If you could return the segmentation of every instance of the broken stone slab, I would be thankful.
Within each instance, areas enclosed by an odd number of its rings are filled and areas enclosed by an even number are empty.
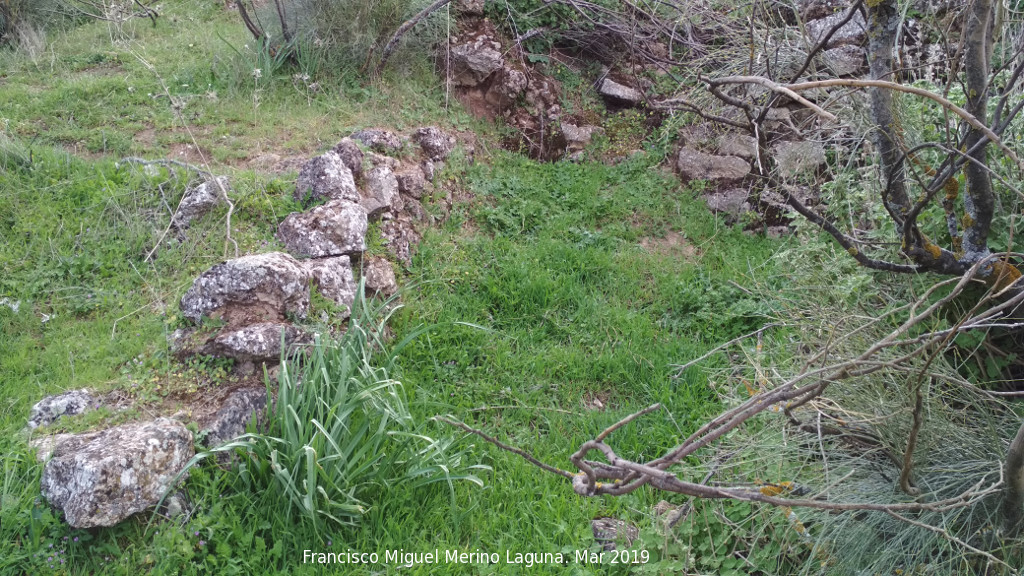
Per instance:
[[[485,0],[456,0],[455,7],[457,13],[469,16],[483,16]]]
[[[374,128],[361,130],[354,133],[350,136],[351,139],[359,142],[378,153],[389,155],[393,155],[399,152],[403,145],[402,139],[396,134],[390,130]]]
[[[187,228],[191,222],[201,217],[225,200],[230,189],[230,180],[223,175],[212,179],[207,180],[193,187],[187,188],[172,219],[172,226],[179,230]]]
[[[728,181],[739,180],[747,176],[750,170],[750,165],[748,161],[735,156],[720,156],[708,154],[689,148],[683,147],[677,157],[677,170],[685,180],[723,180]]]
[[[571,152],[576,152],[581,150],[591,143],[593,135],[604,132],[603,128],[590,125],[580,126],[570,123],[562,123],[561,128],[567,144],[567,150]]]
[[[730,132],[719,137],[717,147],[718,154],[726,156],[734,156],[750,160],[756,157],[757,153],[757,140],[751,135],[734,133]]]
[[[292,213],[279,225],[277,236],[284,244],[289,252],[298,256],[317,258],[361,253],[366,249],[365,238],[368,228],[367,213],[359,204],[345,200],[335,200],[302,213]]]
[[[357,288],[350,262],[349,256],[337,256],[337,257],[309,260],[304,263],[313,283],[317,288],[321,296],[333,302],[346,310],[341,320],[349,316],[355,299]]]
[[[311,339],[308,333],[293,325],[275,322],[266,322],[249,325],[236,330],[225,330],[207,342],[199,349],[199,353],[217,357],[234,359],[241,363],[277,363],[281,358],[283,350],[287,355],[297,347],[308,343]]]
[[[395,219],[384,221],[381,227],[381,235],[390,253],[405,266],[411,266],[411,259],[412,247],[419,243],[421,238],[409,216],[403,216]]]
[[[643,95],[636,89],[626,86],[606,77],[599,85],[598,90],[600,95],[616,104],[630,106],[637,106],[643,99]]]
[[[350,138],[346,137],[341,140],[332,150],[340,157],[342,161],[349,169],[355,179],[362,178],[364,153],[356,142]]]
[[[838,77],[859,75],[867,69],[866,51],[859,46],[853,45],[844,45],[838,47],[826,50],[822,52],[821,57],[825,64]]]
[[[220,408],[201,423],[201,433],[205,434],[205,445],[210,448],[215,448],[236,439],[244,434],[249,423],[255,415],[257,421],[267,405],[267,391],[265,386],[249,386],[239,388],[231,392],[222,404]]]
[[[397,181],[399,193],[418,199],[422,198],[426,185],[426,179],[422,169],[418,167],[413,168],[401,171],[395,174]]]
[[[485,36],[481,36],[474,41],[454,46],[451,51],[452,73],[452,82],[458,86],[471,87],[480,85],[494,73],[503,67],[500,43],[494,41]]]
[[[325,200],[342,200],[357,201],[359,197],[352,172],[340,154],[332,150],[314,158],[304,164],[297,179],[294,197],[297,201],[306,205]]]
[[[150,422],[132,423],[98,432],[74,435],[58,443],[44,469],[41,484],[42,494],[50,504],[62,510],[69,525],[76,528],[108,527],[156,505],[173,484],[175,478],[194,454],[192,434],[178,421],[162,418]]]
[[[867,23],[859,10],[848,22],[837,30],[831,37],[825,47],[826,49],[849,44],[861,44],[866,37]],[[840,12],[819,19],[810,21],[806,25],[806,32],[811,46],[817,45],[833,27],[839,24],[844,18],[844,13]]]
[[[748,201],[749,194],[747,190],[742,188],[731,188],[721,191],[714,192],[705,196],[705,201],[708,207],[712,212],[725,214],[729,221],[734,222],[740,219],[742,215],[752,210],[752,206]]]
[[[593,519],[591,525],[594,538],[597,543],[601,544],[603,549],[607,551],[615,551],[620,543],[626,548],[631,547],[633,542],[639,537],[639,527],[619,519],[605,517],[601,518]]]
[[[54,450],[60,443],[67,439],[75,436],[75,434],[65,433],[60,434],[39,436],[29,440],[29,447],[36,450],[36,460],[41,463],[45,463],[51,457]]]
[[[215,265],[199,276],[181,299],[180,308],[184,315],[194,323],[200,323],[203,317],[223,318],[228,324],[240,320],[249,323],[256,319],[264,321],[283,320],[289,313],[304,319],[309,309],[309,284],[306,272],[297,260],[285,253],[272,252],[244,256]]]
[[[373,257],[366,260],[363,265],[363,280],[365,293],[367,297],[380,296],[386,298],[395,294],[398,290],[398,286],[396,276],[392,264],[386,258],[378,257]]]
[[[73,390],[43,398],[32,407],[27,424],[28,429],[34,429],[52,424],[63,416],[70,416],[82,414],[99,406],[99,401],[86,389]]]
[[[412,141],[420,147],[428,158],[435,161],[443,161],[448,157],[455,145],[455,138],[436,127],[432,126],[418,128],[412,135]]]
[[[398,213],[401,209],[401,201],[399,193],[399,182],[391,168],[386,165],[382,164],[375,167],[366,174],[366,180],[363,193],[359,203],[365,211],[367,216],[370,220],[377,220],[386,212]]]
[[[812,174],[822,165],[826,162],[825,150],[821,144],[809,141],[784,141],[773,145],[771,155],[775,160],[783,178],[795,178],[803,175]]]

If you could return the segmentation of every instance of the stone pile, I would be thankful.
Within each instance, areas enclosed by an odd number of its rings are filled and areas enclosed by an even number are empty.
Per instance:
[[[369,224],[377,222],[391,258],[409,266],[413,246],[421,239],[418,228],[432,219],[421,202],[453,148],[456,140],[436,127],[424,127],[405,138],[385,129],[359,130],[327,152],[306,162],[300,170],[294,196],[307,210],[290,214],[278,226],[277,236],[287,251],[245,255],[215,265],[198,276],[180,300],[180,310],[191,326],[177,331],[171,337],[172,350],[180,356],[200,354],[234,359],[245,370],[277,362],[283,353],[312,341],[312,335],[295,323],[309,315],[312,288],[337,305],[344,321],[358,295],[357,271],[361,270],[367,296],[391,297],[399,290],[394,267],[388,257],[365,257]],[[249,421],[261,414],[268,400],[265,386],[247,386],[211,393],[197,414],[185,414],[80,434],[37,435],[30,442],[45,465],[41,493],[54,506],[61,509],[69,525],[78,528],[112,526],[134,514],[155,507],[172,488],[193,453],[194,435],[178,420],[195,422],[207,446],[219,446],[243,434]],[[64,416],[76,415],[98,407],[102,400],[84,388],[45,398],[33,407],[26,429],[33,434],[41,432]],[[211,179],[185,192],[182,216],[172,224],[181,230],[220,200],[228,184],[225,179]],[[164,506],[164,511],[182,508],[179,500],[172,496]]]

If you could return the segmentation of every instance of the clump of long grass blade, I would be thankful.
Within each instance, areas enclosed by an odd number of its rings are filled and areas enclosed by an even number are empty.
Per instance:
[[[358,523],[370,508],[388,498],[390,491],[397,488],[416,489],[438,483],[446,483],[453,499],[455,481],[466,481],[481,487],[483,483],[476,473],[489,470],[488,466],[467,464],[466,452],[455,437],[428,435],[427,422],[419,422],[409,413],[403,384],[392,377],[398,352],[414,338],[414,334],[390,347],[384,338],[386,323],[397,308],[392,301],[376,303],[360,298],[355,304],[348,329],[335,338],[317,336],[312,345],[283,359],[276,385],[267,378],[269,403],[262,427],[224,446],[197,455],[190,465],[219,452],[235,452],[239,485],[258,492],[282,508],[283,515],[311,521],[317,529],[330,525],[352,525]]]

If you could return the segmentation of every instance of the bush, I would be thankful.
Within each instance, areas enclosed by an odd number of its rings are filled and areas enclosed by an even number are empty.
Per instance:
[[[427,0],[379,0],[371,2],[360,0],[278,0],[256,9],[263,34],[269,37],[272,51],[293,54],[300,58],[310,58],[311,52],[323,58],[325,64],[333,67],[360,68],[379,55],[384,46],[401,25],[428,5]],[[403,39],[407,48],[417,47],[422,53],[428,52],[438,37],[428,18],[418,24],[414,33],[407,34]],[[242,6],[252,13],[252,3],[248,2]]]
[[[363,298],[357,303],[348,330],[335,341],[318,337],[312,348],[282,362],[276,401],[268,408],[265,432],[248,434],[240,440],[197,456],[194,461],[223,450],[236,450],[242,459],[238,469],[241,482],[256,493],[270,497],[272,507],[311,521],[314,526],[356,524],[369,507],[387,498],[390,490],[398,488],[413,489],[440,482],[464,480],[483,485],[473,473],[487,466],[466,465],[453,437],[427,437],[424,424],[416,421],[408,412],[402,383],[392,378],[397,354],[416,334],[389,349],[381,338],[387,321],[396,308],[390,301],[374,307]]]

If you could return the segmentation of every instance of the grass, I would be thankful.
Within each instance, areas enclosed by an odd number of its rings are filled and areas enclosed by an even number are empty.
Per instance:
[[[581,499],[566,483],[480,441],[465,439],[460,448],[491,469],[483,489],[399,486],[369,505],[357,525],[320,530],[287,514],[278,500],[240,484],[244,477],[207,464],[195,468],[185,486],[197,512],[182,523],[133,519],[109,530],[71,531],[38,496],[40,468],[19,434],[32,403],[48,394],[79,387],[124,393],[135,401],[134,413],[103,413],[60,423],[69,431],[154,413],[174,413],[179,396],[226,385],[224,365],[177,365],[168,354],[165,336],[178,325],[176,302],[195,276],[224,257],[224,208],[193,225],[185,242],[168,241],[147,261],[185,184],[185,175],[149,175],[113,164],[123,154],[195,160],[184,147],[194,137],[214,167],[234,175],[232,235],[244,253],[276,249],[272,231],[293,206],[286,179],[252,172],[260,153],[307,157],[356,127],[380,124],[406,128],[430,123],[477,128],[458,108],[445,109],[443,92],[422,61],[373,88],[359,85],[343,72],[326,78],[316,94],[291,82],[291,70],[270,71],[257,80],[250,70],[267,64],[246,47],[243,28],[213,2],[186,2],[169,8],[155,29],[139,25],[130,44],[111,45],[107,28],[93,23],[54,37],[45,57],[0,53],[3,140],[0,144],[0,297],[22,302],[17,312],[0,305],[0,451],[0,573],[94,574],[321,573],[302,561],[302,550],[419,551],[450,548],[502,552],[501,565],[445,566],[445,573],[522,573],[525,567],[504,564],[504,551],[565,552],[593,547],[589,520],[606,515],[631,521],[653,534],[651,508],[662,496],[645,490],[621,499]],[[404,383],[410,417],[420,422],[447,413],[530,450],[544,461],[568,469],[568,454],[623,414],[662,401],[672,418],[647,418],[615,434],[618,447],[643,458],[672,444],[718,408],[705,374],[692,370],[676,381],[669,367],[762,324],[774,305],[745,291],[750,277],[777,283],[772,255],[778,243],[722,226],[691,191],[659,170],[660,154],[645,152],[616,164],[540,164],[501,152],[478,155],[474,167],[453,161],[446,186],[461,187],[467,198],[443,226],[428,232],[409,273],[415,285],[392,321],[397,340],[422,331],[398,356],[391,376]],[[660,561],[647,571],[735,569],[726,563],[730,529],[707,506],[693,519],[686,548],[669,550],[652,535],[641,544]],[[625,573],[625,567],[587,567],[533,567],[529,573]],[[749,509],[722,509],[730,521],[741,521]],[[401,573],[437,574],[437,566],[418,566]],[[429,434],[453,433],[435,422]],[[766,545],[765,562],[778,562]]]

